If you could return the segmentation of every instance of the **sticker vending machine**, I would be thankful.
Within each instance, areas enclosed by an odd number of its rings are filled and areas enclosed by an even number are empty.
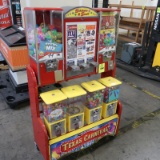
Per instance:
[[[98,39],[98,26],[99,18],[97,12],[90,8],[86,7],[79,7],[73,8],[69,7],[65,7],[63,8],[64,12],[64,42],[65,60],[66,58],[65,67],[65,79],[67,80],[85,76],[88,76],[96,73],[97,63],[97,58],[96,54]]]
[[[24,13],[25,17],[26,29],[26,34],[29,53],[30,61],[30,66],[34,69],[35,73],[38,78],[38,82],[39,86],[42,86],[56,83],[57,82],[62,81],[64,78],[63,65],[64,65],[63,61],[64,57],[63,52],[63,13],[61,8],[42,9],[38,8],[25,8]]]
[[[115,63],[116,48],[118,29],[119,18],[120,10],[116,10],[105,8],[95,8],[99,15],[99,38],[97,54],[98,64],[98,73],[101,73],[101,77],[105,77],[109,75],[115,76],[115,69],[116,61]]]

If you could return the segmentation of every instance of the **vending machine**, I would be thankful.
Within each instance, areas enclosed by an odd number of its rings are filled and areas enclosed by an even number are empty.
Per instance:
[[[98,26],[99,20],[98,13],[92,9],[91,8],[83,7],[72,8],[70,7],[64,7],[64,41],[65,61],[65,80],[73,79],[74,78],[86,76],[94,74],[98,71],[96,70],[98,65],[97,60],[97,55],[98,33]]]
[[[42,86],[55,83],[64,80],[64,61],[63,40],[63,13],[61,8],[46,8],[48,9],[42,8],[44,9],[38,8],[27,8],[24,10],[26,29],[26,34],[29,53],[30,61],[30,66],[34,69],[35,73],[38,78],[38,82],[39,86]]]
[[[24,10],[26,27],[26,33],[28,44],[29,53],[31,66],[34,70],[38,78],[39,86],[43,86],[49,84],[60,82],[64,80],[68,80],[81,77],[88,76],[98,73],[107,73],[108,71],[112,71],[112,76],[114,75],[115,65],[115,51],[116,47],[117,27],[117,17],[119,17],[119,10],[103,9],[93,9],[86,7],[78,7],[74,8],[68,7],[61,8],[52,8],[48,9],[32,8],[27,8]]]
[[[115,63],[116,47],[118,30],[119,14],[120,10],[116,10],[101,8],[95,8],[95,9],[98,13],[100,18],[99,19],[99,35],[98,40],[99,38],[98,45],[97,55],[98,63],[98,73],[103,73],[101,74],[105,77],[106,72],[107,73],[111,73],[112,75],[113,76],[115,68],[116,62]]]
[[[107,101],[103,108],[104,99],[104,95],[107,96],[107,87],[102,83],[95,80],[61,88],[54,90],[50,88],[51,84],[59,83],[73,79],[89,76],[100,73],[102,78],[110,76],[114,77],[115,73],[115,56],[117,29],[118,23],[117,18],[119,15],[119,11],[111,9],[95,9],[81,6],[73,8],[69,7],[55,8],[25,8],[24,15],[27,43],[30,60],[30,64],[27,68],[28,82],[34,137],[35,144],[42,154],[45,160],[57,160],[65,155],[73,153],[89,147],[105,136],[114,136],[118,134],[119,127],[122,109],[122,106],[117,96],[113,105]],[[112,83],[113,79],[110,79],[108,84]],[[110,90],[114,88],[114,87],[110,85]]]

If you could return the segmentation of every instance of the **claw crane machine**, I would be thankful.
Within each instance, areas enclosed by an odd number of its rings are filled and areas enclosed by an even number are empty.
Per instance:
[[[117,99],[117,105],[114,113],[107,116],[102,116],[106,110],[101,110],[102,106],[105,86],[97,81],[85,82],[85,84],[90,86],[91,92],[84,89],[88,89],[82,85],[66,86],[64,88],[53,90],[47,90],[50,85],[77,78],[89,76],[96,74],[101,74],[101,79],[110,76],[114,77],[115,73],[115,61],[116,31],[118,24],[116,18],[119,14],[120,10],[108,9],[94,9],[83,6],[73,8],[69,7],[57,8],[25,8],[24,11],[25,26],[27,41],[30,63],[27,69],[30,103],[35,144],[42,154],[45,160],[57,160],[65,155],[73,153],[88,147],[97,142],[97,141],[105,136],[114,136],[118,133],[122,108],[121,102]],[[98,104],[93,108],[88,108],[88,112],[86,112],[82,109],[87,107],[87,101]],[[92,120],[87,121],[89,115]]]

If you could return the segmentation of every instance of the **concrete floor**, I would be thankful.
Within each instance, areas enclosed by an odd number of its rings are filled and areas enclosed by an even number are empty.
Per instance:
[[[160,138],[159,134],[160,130],[160,112],[155,112],[158,114],[149,114],[153,116],[144,116],[156,110],[160,109],[160,83],[158,82],[142,78],[118,68],[117,69],[117,73],[116,75],[118,79],[122,79],[124,81],[121,90],[120,99],[123,105],[123,110],[121,122],[122,131],[126,126],[130,126],[130,129],[127,129],[118,136],[113,140],[102,143],[100,146],[93,150],[88,150],[83,154],[79,154],[75,157],[71,156],[68,158],[63,158],[62,160],[66,159],[71,160],[71,159],[76,160],[159,160],[160,154]],[[30,110],[29,106],[29,102],[23,103],[18,109],[14,110],[10,109],[5,102],[2,96],[0,94],[0,156],[0,160],[43,160],[42,155],[35,149],[33,137],[31,118]],[[69,84],[79,84],[82,79],[77,79],[77,80],[63,83],[64,87]],[[140,123],[136,121],[138,119],[142,117],[146,119]],[[96,79],[98,76],[94,76],[88,79]]]

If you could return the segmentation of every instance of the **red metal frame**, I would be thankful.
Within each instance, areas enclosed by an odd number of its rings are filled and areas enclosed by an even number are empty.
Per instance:
[[[105,72],[101,73],[101,78],[104,78],[110,76],[115,77],[116,71],[116,66],[115,68],[116,64],[116,61],[114,64],[114,69],[107,72]]]
[[[49,144],[47,131],[45,126],[40,117],[39,105],[39,101],[38,96],[39,98],[38,91],[38,86],[36,77],[35,73],[31,67],[29,66],[27,66],[28,85],[29,88],[30,104],[30,105],[32,121],[34,136],[34,140],[39,149],[43,156],[45,160],[49,160]]]
[[[50,160],[49,155],[49,145],[48,134],[45,126],[41,118],[40,117],[39,105],[38,92],[38,86],[37,79],[35,73],[31,67],[29,66],[27,66],[28,84],[29,89],[30,103],[31,114],[33,127],[34,136],[34,140],[38,147],[45,160]],[[117,109],[117,113],[119,117],[116,133],[116,135],[118,134],[120,122],[122,110],[122,105],[120,101],[118,103]]]
[[[63,9],[61,8],[49,8],[35,7],[25,7],[24,10],[36,10],[43,11],[48,10],[46,11],[50,10],[63,11]]]

